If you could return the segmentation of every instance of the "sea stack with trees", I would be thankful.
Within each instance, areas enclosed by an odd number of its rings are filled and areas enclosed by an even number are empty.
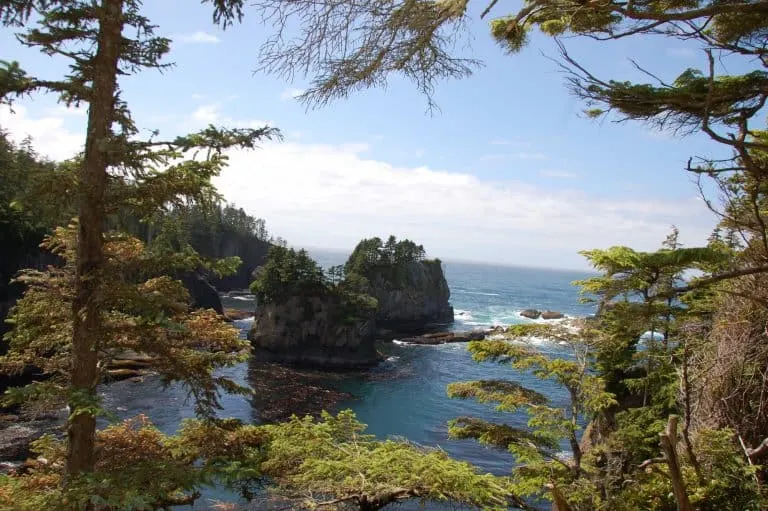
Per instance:
[[[254,322],[248,336],[254,346],[256,355],[262,359],[323,368],[346,369],[375,365],[381,359],[375,348],[376,330],[422,333],[433,326],[453,321],[453,309],[448,302],[450,293],[439,259],[426,259],[424,247],[409,240],[398,241],[393,235],[384,244],[379,237],[361,240],[344,265],[334,266],[325,271],[304,251],[280,246],[271,247],[265,266],[258,269],[251,288],[257,300]]]
[[[270,249],[266,264],[257,271],[257,277],[251,286],[258,303],[253,324],[248,336],[254,346],[256,356],[262,359],[327,368],[353,368],[373,365],[379,361],[374,342],[374,318],[376,301],[346,280],[336,281],[328,279],[319,265],[304,251],[275,245]]]
[[[394,236],[390,236],[385,243],[378,237],[361,240],[351,255],[344,268],[347,275],[354,275],[358,279],[367,283],[367,292],[377,300],[376,323],[378,328],[399,332],[420,333],[432,327],[453,323],[453,307],[449,304],[450,292],[442,267],[440,259],[428,259],[423,246],[406,239],[399,241]]]

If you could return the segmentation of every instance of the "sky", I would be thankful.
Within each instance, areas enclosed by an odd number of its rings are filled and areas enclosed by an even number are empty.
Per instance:
[[[297,247],[351,250],[362,237],[397,235],[423,243],[429,255],[444,259],[584,270],[589,267],[578,251],[624,244],[643,251],[656,249],[674,224],[680,229],[682,242],[690,246],[703,243],[717,221],[700,198],[692,176],[683,169],[690,156],[724,154],[703,136],[676,137],[637,123],[587,119],[582,112],[585,106],[568,93],[556,62],[557,48],[551,39],[536,34],[522,54],[508,56],[492,41],[486,23],[475,14],[459,52],[483,61],[485,65],[470,78],[440,83],[434,95],[441,111],[429,115],[426,101],[408,81],[394,77],[386,89],[368,90],[311,111],[294,99],[306,82],[302,76],[291,82],[256,72],[259,43],[274,30],[253,17],[223,32],[211,24],[210,7],[191,0],[146,1],[145,13],[159,26],[159,33],[174,40],[169,60],[176,65],[165,72],[149,71],[122,79],[121,86],[140,127],[169,137],[213,124],[243,127],[274,126],[282,130],[284,141],[264,144],[257,150],[232,152],[229,167],[215,181],[224,197],[254,216],[264,218],[270,231]],[[568,51],[597,76],[620,80],[648,80],[633,67],[630,58],[670,81],[687,68],[706,66],[704,53],[679,41],[645,37],[602,43],[578,39],[565,40]],[[70,157],[81,149],[84,138],[85,110],[64,108],[51,96],[38,95],[15,103],[14,112],[0,106],[0,126],[18,140],[31,135],[39,152],[55,160]],[[17,60],[31,74],[54,79],[66,71],[66,63],[18,45],[11,29],[0,29],[0,45],[5,60]]]

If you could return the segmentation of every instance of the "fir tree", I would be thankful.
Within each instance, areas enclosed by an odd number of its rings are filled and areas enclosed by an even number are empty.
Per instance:
[[[137,139],[138,130],[122,97],[117,78],[146,69],[165,69],[170,65],[161,61],[171,46],[169,39],[155,35],[155,27],[141,12],[141,2],[133,0],[69,1],[42,1],[30,0],[0,3],[0,21],[6,27],[20,27],[19,42],[70,62],[70,73],[60,79],[29,76],[17,62],[3,62],[0,66],[0,102],[9,103],[16,97],[41,92],[53,93],[66,105],[88,104],[85,147],[76,167],[77,243],[67,245],[73,252],[72,294],[70,301],[71,349],[66,393],[71,412],[69,416],[66,469],[68,477],[93,471],[95,464],[95,420],[99,407],[95,389],[100,377],[100,349],[108,336],[104,304],[109,294],[106,275],[108,254],[104,250],[104,226],[109,208],[116,204],[135,207],[140,213],[148,214],[183,197],[198,197],[211,192],[210,178],[220,170],[227,158],[221,152],[230,147],[254,147],[257,140],[276,134],[271,129],[231,130],[209,127],[199,132],[170,141]],[[242,1],[216,1],[212,4],[214,22],[226,27],[242,17]],[[199,151],[204,157],[175,163],[191,151]],[[156,311],[140,311],[153,317]]]

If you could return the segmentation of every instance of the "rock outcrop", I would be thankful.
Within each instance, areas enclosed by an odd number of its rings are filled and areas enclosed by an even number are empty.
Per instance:
[[[57,432],[67,416],[66,409],[58,412],[44,413],[22,417],[11,414],[0,414],[0,461],[22,461],[31,455],[31,444],[45,434]]]
[[[541,316],[541,312],[539,310],[533,309],[525,309],[519,313],[520,315],[521,316],[530,319],[537,319]]]
[[[478,340],[483,340],[492,330],[475,330],[466,332],[440,332],[430,333],[412,337],[405,337],[397,340],[400,342],[411,344],[428,345],[436,345],[450,343],[460,343]]]
[[[272,303],[259,306],[256,311],[252,328],[247,336],[253,345],[256,359],[329,369],[351,369],[373,366],[381,360],[375,347],[373,318],[366,320],[345,318],[346,311],[337,296],[295,296],[280,304]]]
[[[397,267],[395,271],[377,272],[367,276],[370,283],[369,294],[377,299],[376,327],[399,332],[416,332],[425,330],[431,325],[445,325],[453,322],[453,308],[449,303],[450,291],[439,260],[426,260],[417,262],[411,262]]]
[[[181,280],[189,292],[193,307],[203,309],[212,309],[220,314],[224,314],[222,303],[219,295],[216,289],[204,278],[199,273],[193,272],[182,275]]]
[[[541,313],[541,318],[545,320],[560,319],[564,318],[566,316],[562,313],[557,311],[545,311]]]

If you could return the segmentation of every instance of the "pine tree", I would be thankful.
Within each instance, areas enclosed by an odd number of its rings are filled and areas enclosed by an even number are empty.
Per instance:
[[[254,147],[256,141],[274,134],[271,129],[229,130],[210,127],[196,133],[170,141],[140,140],[128,106],[122,98],[118,77],[147,69],[163,69],[170,65],[161,61],[170,48],[170,39],[155,35],[155,26],[142,14],[139,0],[63,1],[24,0],[0,3],[0,22],[6,27],[21,27],[20,43],[70,61],[70,73],[60,79],[29,76],[17,62],[0,62],[0,102],[10,103],[16,97],[39,92],[56,94],[65,105],[88,104],[85,147],[77,166],[78,189],[76,199],[78,217],[71,306],[71,356],[67,397],[71,412],[68,422],[66,470],[69,477],[93,471],[95,463],[95,421],[98,399],[95,391],[99,378],[99,350],[109,330],[104,323],[104,302],[108,294],[104,245],[104,226],[109,207],[115,204],[128,205],[141,198],[139,208],[149,213],[184,196],[201,196],[211,191],[209,179],[218,172],[226,160],[222,150],[232,147]],[[241,19],[243,2],[237,0],[214,0],[213,21],[225,27]],[[194,150],[206,156],[177,164],[172,161]],[[133,186],[120,186],[133,181]]]
[[[461,417],[450,421],[449,434],[455,438],[472,438],[486,444],[508,450],[514,454],[519,465],[514,471],[513,491],[522,496],[548,497],[556,502],[561,499],[564,487],[574,488],[580,485],[591,485],[583,464],[579,432],[583,423],[616,403],[612,394],[606,391],[604,381],[600,376],[592,373],[592,359],[595,346],[594,332],[582,324],[580,333],[566,327],[537,324],[512,325],[504,333],[506,339],[472,341],[468,349],[476,362],[489,361],[508,365],[518,371],[529,371],[539,379],[551,381],[567,392],[568,400],[564,407],[552,405],[543,394],[511,380],[485,380],[453,383],[448,386],[448,395],[453,398],[474,399],[482,403],[495,403],[497,411],[512,413],[522,409],[529,414],[528,428],[523,428],[491,422],[471,417]],[[552,339],[568,345],[570,353],[565,357],[550,357],[541,353],[525,341],[534,336]],[[567,443],[571,455],[561,454],[562,443]],[[569,509],[558,505],[557,510]]]
[[[399,440],[377,440],[371,435],[365,433],[366,426],[358,421],[352,412],[346,411],[334,416],[324,413],[320,420],[293,417],[288,423],[266,426],[270,440],[262,469],[264,474],[275,479],[279,483],[275,497],[289,500],[291,509],[350,509],[373,511],[407,500],[442,502],[475,509],[496,510],[508,509],[510,504],[523,504],[510,491],[508,479],[487,474],[481,474],[468,463],[452,460],[443,450],[427,448]]]

